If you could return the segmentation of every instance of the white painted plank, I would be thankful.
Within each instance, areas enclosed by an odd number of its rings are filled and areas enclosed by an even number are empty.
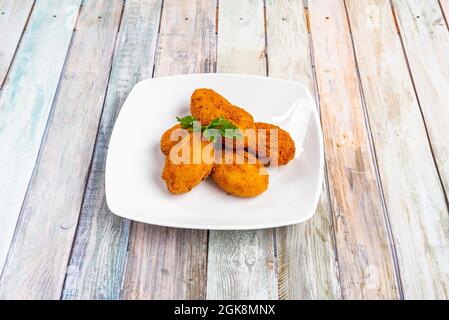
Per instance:
[[[129,254],[125,272],[122,298],[127,299],[204,299],[206,287],[207,231],[168,228],[137,223],[132,223],[129,244]],[[161,25],[154,74],[158,76],[211,71],[215,62],[216,42],[215,31],[216,1],[206,0],[191,1],[165,0],[161,20]]]
[[[0,41],[1,45],[0,50],[0,89],[4,81],[8,70],[21,37],[35,0],[12,1],[10,0],[0,0]]]
[[[305,223],[276,229],[276,238],[279,291],[279,299],[341,299],[341,291],[338,279],[338,270],[334,247],[332,221],[327,188],[323,184],[323,189],[317,210],[313,218]],[[308,31],[303,0],[266,0],[267,49],[269,72],[270,76],[300,81],[314,94],[314,89]]]
[[[442,10],[447,24],[449,23],[449,0],[439,0],[441,7]],[[449,25],[447,25],[448,27],[449,29]]]
[[[266,230],[250,231],[210,231],[209,242],[208,268],[207,289],[207,299],[229,299],[233,300],[238,299],[277,299],[276,267],[273,244],[273,229]]]
[[[115,120],[124,101],[135,83],[152,76],[155,49],[161,10],[162,0],[127,0],[125,5],[117,41],[109,84],[96,144],[90,173],[86,189],[78,228],[64,287],[63,299],[119,299],[126,259],[130,222],[111,213],[107,206],[105,198],[104,179],[107,147]]]
[[[435,158],[446,193],[449,197],[449,74],[449,34],[439,4],[437,0],[431,0],[424,2],[417,0],[406,1],[402,0],[395,0],[393,3],[410,68],[418,96],[422,112],[424,116]]]
[[[59,299],[61,292],[84,193],[85,184],[102,108],[110,69],[110,64],[123,4],[123,0],[86,0],[83,4],[67,61],[54,107],[54,111],[49,121],[47,132],[23,208],[22,213],[2,276],[0,287],[0,297],[15,299]]]
[[[369,133],[365,124],[362,102],[352,44],[343,1],[314,0],[309,2],[311,31],[313,42],[315,67],[319,94],[331,200],[333,212],[342,294],[344,299],[390,299],[398,297],[394,267],[385,221],[381,194],[378,187],[373,155],[370,148]]]
[[[313,75],[311,57],[311,50],[309,42],[307,15],[303,0],[266,0],[266,18],[267,40],[267,55],[269,56],[268,63],[270,76],[279,77],[298,81],[304,84],[313,95],[315,92]]]
[[[394,22],[391,6],[389,0],[372,0],[360,1],[348,0],[347,5],[361,78],[378,161],[379,169],[397,251],[400,273],[403,285],[404,297],[408,299],[449,299],[449,218],[443,192],[432,156],[423,121],[410,77],[398,34]]]
[[[273,229],[252,231],[210,231],[209,240],[207,295],[207,299],[274,299],[278,298],[273,238]],[[262,0],[248,0],[242,1],[228,0],[219,2],[217,65],[217,72],[233,72],[266,75],[265,35],[264,26],[264,9]]]
[[[257,0],[247,0],[240,2],[233,0],[230,0],[219,3],[218,31],[217,68],[217,72],[225,72],[266,75],[266,68],[267,64],[265,50],[264,10],[263,5],[263,1]]]
[[[71,0],[63,2],[55,0],[47,0],[36,3],[27,29],[20,45],[0,99],[0,149],[2,153],[0,160],[0,223],[0,270],[3,268],[19,214],[32,173],[55,93],[77,17],[81,0]]]

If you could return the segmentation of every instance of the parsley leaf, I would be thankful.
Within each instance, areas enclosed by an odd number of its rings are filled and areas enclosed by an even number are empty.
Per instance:
[[[193,128],[193,124],[196,120],[193,116],[189,115],[190,116],[182,117],[184,118],[176,117],[176,118],[180,123],[182,128],[185,129]]]
[[[203,132],[205,137],[211,141],[216,142],[217,134],[221,134],[223,137],[232,139],[234,138],[239,139],[243,138],[241,131],[233,123],[226,119],[222,117],[217,118],[211,121],[209,125],[205,126],[201,126],[198,120],[193,117],[194,116],[189,115],[181,118],[180,117],[176,117],[182,128],[185,129],[191,130],[195,132]]]

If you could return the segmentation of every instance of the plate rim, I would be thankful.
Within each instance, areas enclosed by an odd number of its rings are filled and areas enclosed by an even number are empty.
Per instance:
[[[130,220],[146,224],[174,228],[198,230],[253,230],[273,228],[293,225],[305,222],[313,217],[317,210],[319,200],[322,192],[324,180],[324,143],[320,117],[317,103],[310,91],[302,82],[274,77],[237,73],[192,73],[188,74],[184,74],[143,79],[136,83],[130,91],[122,105],[116,117],[107,146],[107,151],[104,176],[105,196],[105,200],[107,207],[112,214]],[[284,222],[244,225],[239,226],[199,224],[188,224],[184,223],[178,224],[165,221],[155,221],[149,222],[140,220],[114,211],[110,204],[108,193],[108,184],[107,182],[110,170],[109,165],[110,145],[114,135],[116,125],[121,115],[128,98],[137,88],[148,82],[157,81],[162,79],[185,78],[188,77],[237,77],[254,78],[267,80],[267,79],[301,86],[308,97],[307,98],[312,105],[312,110],[313,118],[317,127],[319,144],[319,155],[320,161],[319,166],[320,170],[318,180],[319,189],[317,188],[313,202],[312,208],[306,216],[295,220],[291,220]]]

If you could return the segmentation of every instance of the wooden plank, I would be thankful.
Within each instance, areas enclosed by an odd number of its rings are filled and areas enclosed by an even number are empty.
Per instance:
[[[425,119],[428,132],[438,168],[447,196],[449,196],[449,115],[448,109],[449,101],[449,36],[439,4],[437,0],[431,0],[424,2],[415,0],[407,1],[400,0],[393,2],[411,72],[419,99],[420,106]]]
[[[0,297],[23,299],[59,299],[61,292],[84,193],[84,189],[104,99],[116,35],[118,28],[123,4],[122,0],[104,1],[86,0],[83,4],[62,78],[53,113],[49,121],[47,132],[23,208],[22,213],[3,273],[0,288]]]
[[[277,286],[273,239],[273,229],[252,231],[210,231],[209,238],[207,293],[207,299],[277,299]],[[247,0],[243,1],[229,0],[219,2],[217,65],[217,72],[236,72],[253,74],[266,75],[265,35],[264,28],[264,9],[262,0]]]
[[[179,229],[147,225],[140,223],[132,223],[131,229],[128,261],[126,267],[122,298],[127,299],[204,299],[206,287],[207,231]],[[212,70],[215,61],[216,43],[215,30],[216,2],[208,0],[189,1],[165,0],[161,20],[161,27],[157,49],[157,57],[154,73],[158,76],[178,74],[189,72],[206,72]]]
[[[449,28],[449,0],[439,0],[441,8],[443,12],[444,18],[445,18],[447,27]]]
[[[266,70],[267,65],[265,49],[264,12],[263,1],[257,0],[246,0],[241,3],[237,1],[232,0],[219,3],[218,31],[217,68],[217,72],[227,72],[251,74],[262,75],[267,75]]]
[[[382,197],[377,184],[373,155],[370,149],[369,133],[366,127],[353,50],[343,1],[309,1],[311,31],[313,42],[315,64],[323,127],[332,208],[333,208],[339,266],[343,299],[389,299],[398,297],[394,268],[384,216]]]
[[[153,69],[154,56],[161,10],[162,0],[130,0],[125,2],[123,14],[115,50],[111,74],[99,129],[90,173],[86,189],[78,228],[64,287],[63,299],[118,299],[120,295],[127,250],[130,222],[111,213],[108,208],[105,199],[104,178],[107,147],[114,123],[122,104],[132,88],[138,81],[151,77]]]
[[[0,159],[0,226],[0,270],[3,268],[19,214],[33,170],[41,142],[69,45],[81,0],[72,0],[63,2],[54,0],[36,2],[29,24],[18,50],[0,99],[0,150],[4,150]]]
[[[366,105],[372,131],[384,193],[396,247],[405,299],[447,299],[449,295],[449,218],[443,192],[429,146],[425,128],[396,29],[389,0],[368,0],[363,2],[350,0],[346,2],[350,20],[363,89],[366,99]],[[429,57],[433,55],[430,48]]]
[[[332,221],[328,191],[324,183],[318,208],[313,218],[305,223],[276,229],[276,239],[279,287],[279,299],[341,299],[341,291],[338,279],[338,270],[334,247]],[[310,56],[309,38],[303,1],[275,0],[266,0],[267,49],[269,72],[270,76],[300,81],[313,93],[315,91]]]
[[[3,44],[0,48],[0,88],[2,86],[18,45],[34,3],[34,0],[16,1],[0,0],[0,42]]]

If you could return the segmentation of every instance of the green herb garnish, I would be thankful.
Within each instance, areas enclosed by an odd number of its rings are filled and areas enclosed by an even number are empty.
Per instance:
[[[239,139],[243,138],[243,137],[238,127],[228,120],[222,117],[217,118],[212,121],[209,125],[205,126],[201,126],[199,121],[192,116],[190,115],[182,118],[176,117],[182,128],[185,129],[191,130],[194,132],[203,132],[205,137],[214,143],[216,138],[216,133],[219,132],[223,137],[228,138],[234,138]]]
[[[177,121],[180,122],[181,127],[184,129],[188,129],[193,128],[193,124],[196,120],[197,121],[193,116],[189,115],[182,118],[178,117],[176,117]]]

